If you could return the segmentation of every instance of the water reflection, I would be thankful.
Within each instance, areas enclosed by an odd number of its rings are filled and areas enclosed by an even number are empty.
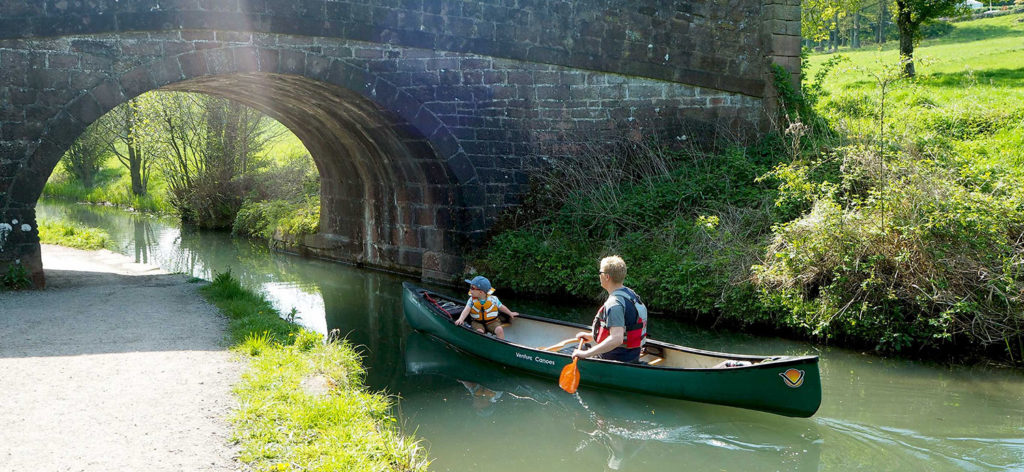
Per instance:
[[[583,389],[573,396],[562,391],[555,381],[525,375],[461,353],[426,335],[413,332],[407,336],[404,355],[408,385],[423,383],[416,377],[433,377],[429,382],[451,395],[443,397],[449,414],[432,420],[465,438],[486,437],[496,423],[522,434],[503,434],[501,445],[524,451],[560,451],[574,458],[570,470],[640,470],[652,467],[673,467],[680,463],[679,451],[687,450],[687,465],[714,467],[716,471],[746,464],[745,470],[817,470],[821,439],[815,423],[770,415],[750,414],[735,409],[617,392]],[[472,443],[441,444],[432,441],[432,451],[443,448],[446,454],[437,454],[439,470],[459,470],[461,462],[449,463],[449,457],[470,457],[475,449]],[[549,454],[531,454],[517,459],[517,465],[540,471],[553,459]],[[403,402],[405,410],[421,401],[438,401],[435,395],[407,395]],[[515,470],[504,459],[494,467],[478,464],[484,470]],[[532,428],[520,431],[519,424],[530,424]]]
[[[824,402],[812,419],[789,418],[726,407],[587,389],[568,396],[551,380],[524,375],[456,352],[435,340],[410,331],[401,312],[401,277],[271,252],[262,243],[230,238],[228,234],[180,227],[176,221],[93,206],[41,203],[37,209],[40,218],[64,218],[107,230],[120,252],[140,262],[207,279],[228,269],[248,287],[264,292],[284,314],[294,308],[301,323],[320,332],[338,328],[363,353],[369,387],[401,396],[397,411],[408,431],[428,441],[435,470],[471,471],[548,470],[580,471],[703,470],[751,471],[856,470],[1024,470],[1024,376],[1022,372],[974,367],[948,367],[879,357],[780,339],[701,329],[664,319],[652,320],[652,335],[665,341],[713,350],[753,354],[819,354]],[[570,305],[505,296],[501,298],[520,312],[588,324],[597,305]],[[440,290],[459,297],[465,292]]]

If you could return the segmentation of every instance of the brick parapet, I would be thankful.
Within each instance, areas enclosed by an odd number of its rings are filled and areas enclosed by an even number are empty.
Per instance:
[[[756,19],[762,12],[761,0],[662,1],[652,0],[577,0],[554,2],[531,0],[476,2],[468,0],[449,0],[438,2],[391,2],[319,0],[267,0],[256,2],[200,0],[93,0],[85,3],[60,0],[21,0],[0,3],[0,38],[30,38],[138,31],[180,30],[221,31],[222,39],[233,40],[235,35],[267,33],[356,40],[411,48],[450,51],[672,81],[758,96],[763,92],[762,65],[755,60],[765,54]]]

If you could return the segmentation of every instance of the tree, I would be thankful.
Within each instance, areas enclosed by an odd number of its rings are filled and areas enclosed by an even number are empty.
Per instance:
[[[206,95],[176,92],[161,93],[153,120],[159,123],[161,152],[160,167],[167,183],[171,202],[184,220],[204,227],[217,228],[230,227],[243,201],[255,187],[253,176],[262,165],[256,157],[273,135],[270,119],[257,111],[235,102]]]
[[[129,172],[131,183],[131,193],[136,196],[144,196],[147,192],[151,165],[153,161],[149,150],[156,141],[156,129],[146,115],[150,104],[144,95],[130,100],[116,107],[100,119],[99,126],[103,127],[113,138],[108,141],[108,149],[115,154],[120,162]]]
[[[961,0],[895,0],[896,11],[894,13],[899,32],[900,46],[900,55],[904,65],[903,74],[908,77],[914,77],[916,73],[913,60],[914,43],[919,39],[920,27],[924,22],[944,16],[956,15],[961,9]]]
[[[93,125],[86,130],[65,153],[61,161],[62,166],[69,175],[84,186],[90,189],[95,183],[95,177],[99,173],[103,159],[106,155],[107,144],[110,138],[104,133],[104,129],[100,126]]]
[[[839,20],[846,14],[840,0],[803,0],[801,8],[801,37],[814,41],[829,39],[833,47],[837,46],[836,32]]]
[[[860,34],[862,12],[868,7],[868,0],[846,0],[846,6],[848,9],[848,16],[852,16],[852,23],[850,31],[850,47],[853,49],[857,49],[861,47]]]

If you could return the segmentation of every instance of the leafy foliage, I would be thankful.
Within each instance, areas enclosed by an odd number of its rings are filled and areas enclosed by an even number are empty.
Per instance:
[[[274,200],[259,202],[246,202],[239,211],[232,229],[234,233],[262,238],[269,240],[279,234],[286,237],[294,237],[304,235],[316,234],[319,229],[320,201],[318,197],[312,196],[298,203],[292,203],[282,200]]]
[[[779,203],[806,207],[809,211],[776,227],[763,262],[753,269],[762,304],[783,324],[825,340],[890,352],[971,352],[1021,362],[1016,348],[1024,336],[1024,278],[1021,261],[1024,256],[1024,219],[1020,143],[1024,139],[1017,90],[1000,87],[1000,94],[989,94],[976,75],[1003,75],[993,70],[956,74],[926,74],[915,80],[887,80],[900,63],[895,60],[887,64],[859,65],[839,83],[824,86],[816,107],[828,120],[847,129],[846,140],[824,151],[815,145],[804,147],[801,157],[776,168],[771,174],[780,181]],[[947,88],[955,79],[957,89]]]
[[[15,261],[7,266],[6,272],[0,275],[0,291],[9,290],[21,290],[29,288],[32,284],[28,271],[19,261]]]
[[[621,142],[610,148],[619,154],[606,154],[607,149],[591,149],[591,154],[563,161],[547,171],[537,170],[534,179],[535,189],[524,208],[504,222],[507,229],[495,235],[485,250],[477,254],[473,265],[512,290],[590,298],[601,291],[594,274],[601,255],[621,254],[630,265],[627,283],[638,290],[652,309],[676,312],[715,313],[740,324],[758,320],[743,316],[759,309],[748,304],[753,287],[743,282],[748,276],[749,266],[756,260],[775,214],[772,184],[757,178],[773,166],[783,143],[775,137],[751,148],[731,147],[719,153],[703,153],[688,147],[667,148],[634,142]],[[539,211],[536,207],[552,207],[550,212]]]
[[[100,126],[92,125],[85,132],[65,153],[61,161],[63,168],[72,179],[86,188],[91,188],[95,183],[96,178],[101,172],[102,164],[106,157],[107,147],[110,137],[103,134],[104,129]]]

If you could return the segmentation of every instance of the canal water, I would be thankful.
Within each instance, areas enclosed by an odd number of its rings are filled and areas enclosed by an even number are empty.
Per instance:
[[[458,352],[409,328],[402,313],[401,283],[408,278],[267,251],[266,246],[220,233],[183,228],[175,221],[94,206],[41,202],[37,208],[40,219],[64,219],[107,230],[121,252],[141,262],[207,279],[228,269],[247,286],[264,292],[283,313],[295,308],[299,322],[321,332],[338,329],[363,352],[369,387],[399,396],[396,414],[407,432],[423,439],[437,471],[741,471],[943,471],[1024,470],[1024,373],[981,367],[951,367],[879,357],[851,351],[779,339],[697,329],[671,320],[652,318],[651,334],[660,340],[707,349],[752,354],[819,354],[824,398],[819,412],[810,419],[796,419],[740,409],[582,388],[577,396],[562,392],[556,382],[497,367]],[[544,303],[505,295],[501,300],[516,311],[589,324],[593,307]],[[454,296],[465,292],[431,286]]]

